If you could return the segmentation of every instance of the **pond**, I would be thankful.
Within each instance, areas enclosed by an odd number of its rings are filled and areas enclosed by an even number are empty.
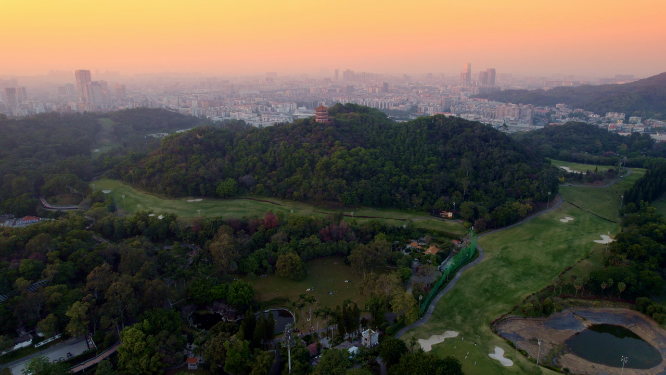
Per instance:
[[[294,317],[287,309],[273,309],[264,312],[264,316],[268,318],[268,314],[272,314],[275,321],[275,333],[281,333],[287,324],[294,322]],[[221,315],[213,313],[205,313],[203,314],[197,313],[192,314],[192,320],[193,324],[204,330],[209,330],[216,324],[223,320]],[[242,320],[241,318],[235,322],[239,324]],[[255,314],[258,316],[259,313]]]
[[[625,367],[637,369],[648,369],[659,365],[662,361],[662,357],[658,350],[646,342],[633,332],[621,326],[605,324],[593,325],[569,338],[565,342],[567,349],[577,356],[592,362],[614,367],[622,367],[621,356],[629,357]]]

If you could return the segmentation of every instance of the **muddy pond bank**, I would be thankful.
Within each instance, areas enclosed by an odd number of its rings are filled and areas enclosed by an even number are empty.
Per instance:
[[[622,355],[628,356],[627,352],[633,351],[624,370],[624,374],[666,374],[666,331],[651,319],[638,312],[623,308],[573,308],[554,314],[547,318],[534,318],[510,317],[495,324],[495,328],[500,336],[513,342],[516,347],[525,351],[535,359],[539,353],[539,362],[559,368],[568,368],[571,373],[586,374],[620,374],[622,364],[621,359]],[[541,340],[540,353],[538,339]]]

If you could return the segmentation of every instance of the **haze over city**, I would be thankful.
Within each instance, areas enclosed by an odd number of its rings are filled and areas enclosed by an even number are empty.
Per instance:
[[[604,0],[543,2],[527,0],[415,1],[407,3],[395,1],[343,1],[333,2],[291,1],[285,2],[263,1],[224,2],[218,1],[132,1],[128,0],[93,2],[74,0],[59,2],[28,0],[2,4],[3,21],[0,25],[0,43],[3,47],[0,63],[0,76],[45,74],[49,70],[106,69],[127,74],[171,71],[221,75],[252,74],[274,71],[284,74],[317,73],[338,68],[396,74],[442,73],[455,76],[464,62],[473,61],[476,66],[493,67],[502,72],[527,75],[573,74],[601,76],[621,73],[644,77],[660,73],[666,61],[666,30],[661,19],[666,12],[666,2],[658,0]]]

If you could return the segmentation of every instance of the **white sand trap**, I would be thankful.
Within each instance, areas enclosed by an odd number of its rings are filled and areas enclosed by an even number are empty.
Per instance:
[[[149,217],[151,217],[155,216],[155,214],[149,214]]]
[[[433,345],[443,342],[447,338],[452,338],[458,336],[458,332],[454,331],[446,331],[441,335],[433,335],[428,339],[418,339],[419,344],[424,351],[427,352],[431,351]]]
[[[569,221],[573,221],[575,219],[570,217],[566,216],[568,217],[563,218],[565,219],[560,219],[561,222],[565,223]]]
[[[513,365],[513,361],[507,358],[504,358],[504,350],[498,347],[494,347],[495,353],[490,353],[489,356],[490,357],[494,359],[499,361],[503,366],[508,367],[512,366]]]
[[[163,215],[159,215],[158,218],[158,219],[162,220],[160,219],[163,219]]]
[[[599,240],[594,240],[595,243],[604,244],[612,243],[614,240],[608,236],[606,235],[601,235],[599,236],[603,239]]]
[[[568,167],[564,166],[560,166],[560,168],[565,170],[566,171],[570,173],[575,172],[573,171]]]
[[[112,191],[110,190],[102,190],[103,193],[106,194],[110,193]]]
[[[187,200],[187,202],[199,202],[203,200],[201,199],[190,199],[192,200]]]

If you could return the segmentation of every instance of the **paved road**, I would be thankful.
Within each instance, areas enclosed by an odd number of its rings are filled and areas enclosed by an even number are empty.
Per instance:
[[[51,362],[62,357],[67,359],[67,353],[70,353],[74,356],[78,355],[88,350],[88,347],[85,339],[74,339],[47,349],[43,351],[21,359],[10,363],[4,366],[10,369],[13,375],[21,375],[24,367],[29,360],[39,355],[45,355]]]
[[[475,260],[461,268],[442,291],[436,295],[433,299],[424,316],[409,326],[405,327],[395,334],[395,338],[399,338],[411,329],[418,327],[428,322],[432,314],[439,299],[447,293],[454,287],[464,271],[483,261],[484,257],[484,250],[479,246],[477,241],[477,248],[479,252],[479,256]],[[506,227],[484,233],[478,236],[477,240],[489,234],[509,229],[522,224],[546,213],[558,208],[561,205],[563,201],[559,193],[556,197],[557,201],[553,206],[548,209],[528,217],[521,221]]]
[[[629,168],[624,168],[628,171],[624,175],[617,178],[604,185],[599,186],[597,185],[574,184],[562,184],[559,186],[585,187],[592,188],[604,188],[609,187],[615,184],[625,177],[629,176],[631,173],[631,169]]]

